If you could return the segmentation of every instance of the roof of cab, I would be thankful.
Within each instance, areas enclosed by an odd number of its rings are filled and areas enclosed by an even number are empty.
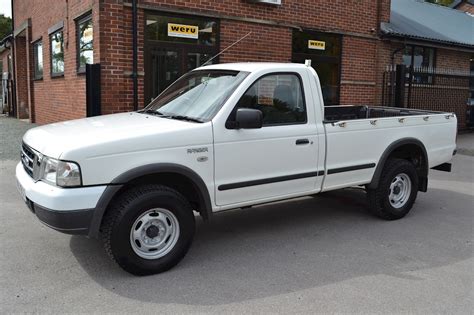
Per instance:
[[[272,69],[277,69],[286,70],[284,69],[293,70],[296,68],[303,68],[307,67],[303,64],[295,63],[284,63],[262,62],[250,62],[246,63],[227,63],[215,64],[201,67],[194,70],[229,70],[240,71],[253,72],[261,70]]]

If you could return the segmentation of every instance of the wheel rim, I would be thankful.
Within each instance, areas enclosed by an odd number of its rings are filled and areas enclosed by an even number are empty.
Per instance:
[[[130,233],[130,239],[131,247],[137,255],[145,259],[156,259],[164,256],[170,252],[173,249],[177,242],[180,234],[179,223],[175,215],[169,210],[160,208],[156,208],[145,212],[137,218],[132,226]]]
[[[392,207],[397,208],[401,208],[406,204],[409,199],[411,194],[412,184],[409,176],[405,173],[401,173],[394,177],[390,185],[389,192],[389,200]]]

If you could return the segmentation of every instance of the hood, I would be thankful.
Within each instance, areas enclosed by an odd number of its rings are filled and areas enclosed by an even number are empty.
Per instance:
[[[74,152],[85,151],[95,154],[104,154],[126,152],[130,150],[145,150],[160,147],[170,147],[182,145],[193,145],[193,138],[198,142],[210,140],[190,136],[200,135],[195,130],[206,128],[211,128],[210,123],[198,123],[176,120],[150,115],[133,112],[100,116],[55,123],[38,127],[31,129],[24,135],[23,140],[26,144],[41,153],[50,157],[68,160],[74,160]],[[207,138],[210,133],[204,132]]]

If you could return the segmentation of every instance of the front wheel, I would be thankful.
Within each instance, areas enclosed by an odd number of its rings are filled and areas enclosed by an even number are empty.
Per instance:
[[[415,166],[409,161],[401,159],[389,159],[386,163],[382,172],[378,187],[374,189],[367,189],[367,197],[369,205],[369,209],[371,213],[381,218],[388,220],[394,220],[402,218],[411,210],[416,198],[418,190],[418,177]]]
[[[163,272],[175,266],[186,254],[192,242],[195,229],[195,223],[193,211],[189,203],[179,192],[161,185],[145,185],[132,188],[121,195],[118,199],[114,201],[104,218],[101,233],[105,249],[109,256],[128,272],[137,275],[145,275]]]

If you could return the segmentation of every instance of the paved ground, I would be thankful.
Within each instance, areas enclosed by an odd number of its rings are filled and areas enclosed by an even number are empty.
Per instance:
[[[454,173],[432,172],[429,192],[420,194],[413,210],[405,219],[394,222],[381,221],[366,214],[363,190],[353,189],[330,193],[318,197],[219,214],[210,225],[199,222],[195,243],[185,259],[174,269],[164,274],[147,277],[134,277],[124,272],[107,259],[98,241],[61,234],[45,227],[23,206],[14,184],[14,167],[17,154],[9,151],[18,149],[14,145],[0,156],[0,313],[23,312],[98,312],[149,313],[159,311],[170,313],[198,312],[229,313],[310,313],[416,313],[420,314],[443,313],[472,314],[473,302],[474,255],[473,250],[474,156],[461,154],[454,157]],[[467,151],[474,149],[474,134],[462,135],[459,141]],[[24,124],[0,119],[0,126],[15,126],[20,132],[28,127]],[[5,133],[3,128],[0,133],[3,139]],[[18,143],[18,135],[12,141]]]

